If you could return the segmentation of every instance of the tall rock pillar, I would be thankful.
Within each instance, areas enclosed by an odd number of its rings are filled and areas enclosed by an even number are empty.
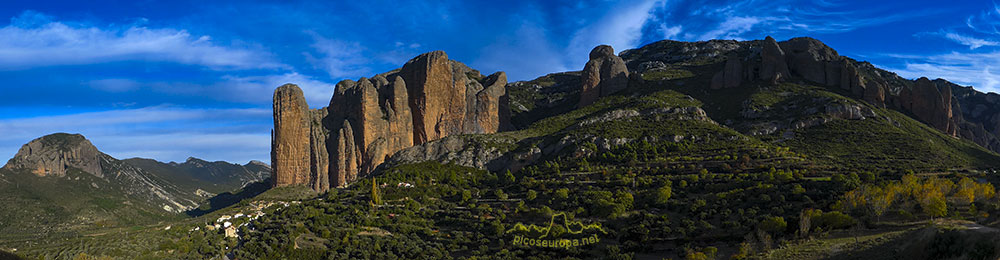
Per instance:
[[[273,98],[273,112],[274,128],[272,136],[272,154],[273,186],[284,186],[296,184],[308,184],[310,180],[309,175],[311,171],[310,162],[310,131],[309,124],[311,117],[306,101],[300,88],[293,84],[285,84],[275,90]]]

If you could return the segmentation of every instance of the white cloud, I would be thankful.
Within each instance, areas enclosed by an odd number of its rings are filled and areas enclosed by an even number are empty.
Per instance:
[[[504,71],[508,76],[509,81],[533,79],[546,74],[569,70],[564,64],[563,54],[550,43],[547,31],[543,27],[524,21],[513,34],[509,36],[497,37],[498,41],[483,48],[480,55],[472,64],[476,68],[484,69],[483,73],[489,73],[500,70]],[[515,52],[518,55],[510,55]]]
[[[760,33],[773,34],[790,34],[797,35],[823,33],[842,33],[865,27],[901,21],[934,13],[940,10],[924,10],[900,14],[884,8],[874,8],[850,11],[838,11],[844,4],[819,1],[810,2],[776,1],[727,1],[721,5],[704,4],[689,12],[678,12],[671,10],[662,10],[671,13],[679,13],[686,16],[672,17],[678,22],[685,22],[684,40],[734,39],[742,40],[748,37],[760,37]]]
[[[236,101],[255,103],[270,103],[272,99],[273,93],[276,88],[287,83],[295,84],[301,88],[308,103],[311,108],[327,107],[331,98],[335,90],[335,85],[323,81],[317,80],[311,77],[297,73],[287,73],[279,75],[251,76],[237,77],[239,76],[228,76],[224,77],[224,82],[216,84],[214,89],[222,94],[227,93],[231,96],[226,97]]]
[[[182,161],[190,156],[211,160],[224,160],[242,163],[252,160],[267,161],[270,145],[271,109],[197,109],[159,106],[134,109],[128,109],[0,120],[0,153],[0,160],[13,157],[21,145],[40,136],[58,132],[81,133],[94,143],[101,151],[120,159],[135,157],[143,157],[166,161]]]
[[[363,55],[364,47],[358,43],[325,38],[314,34],[315,41],[311,46],[318,54],[306,53],[302,53],[312,65],[325,71],[334,79],[358,77],[358,76],[371,74],[372,71],[369,66],[371,59]],[[403,46],[403,42],[397,42],[396,46]]]
[[[995,5],[979,15],[970,16],[962,21],[966,25],[949,28],[944,28],[937,32],[918,33],[914,36],[929,35],[943,38],[968,47],[969,51],[953,51],[941,54],[926,54],[914,55],[892,54],[884,56],[903,62],[898,68],[892,68],[901,76],[911,78],[923,77],[936,78],[942,78],[959,84],[975,86],[979,91],[1000,92],[1000,75],[994,74],[1000,61],[1000,51],[996,47],[1000,46],[1000,32],[996,31],[1000,23],[1000,19]]]
[[[951,40],[963,45],[969,46],[970,49],[976,49],[985,46],[1000,46],[1000,42],[977,38],[963,35],[956,33],[948,32],[944,33],[944,37]]]
[[[728,17],[725,21],[720,23],[719,26],[714,29],[696,36],[697,40],[726,39],[732,39],[743,40],[742,35],[750,30],[755,26],[764,22],[779,20],[778,18],[768,17]]]
[[[908,78],[928,77],[933,78],[943,78],[956,83],[966,85],[971,85],[982,91],[1000,92],[1000,75],[994,74],[994,67],[1000,63],[1000,52],[978,53],[970,53],[952,52],[945,54],[924,56],[918,55],[888,55],[889,57],[904,60],[905,64],[898,68],[889,68],[902,76]]]
[[[159,61],[204,66],[214,69],[240,69],[285,68],[288,66],[275,62],[271,54],[255,48],[234,46],[222,46],[213,42],[209,36],[195,36],[184,30],[168,28],[149,28],[135,25],[124,27],[109,26],[103,27],[88,26],[76,23],[67,23],[53,20],[48,16],[33,12],[26,12],[12,19],[12,23],[0,29],[0,70],[16,70],[47,66],[92,64],[121,61]]]
[[[590,50],[599,44],[607,44],[612,46],[617,52],[636,47],[642,35],[642,28],[652,15],[651,11],[664,0],[646,0],[638,3],[634,2],[625,2],[609,9],[607,15],[595,22],[576,31],[571,39],[567,50],[571,66],[578,66],[582,68],[588,57]]]
[[[682,26],[678,25],[673,26],[669,27],[664,23],[662,24],[661,24],[658,30],[662,33],[663,40],[664,39],[673,39],[677,36],[682,32]]]
[[[214,83],[203,84],[179,81],[140,81],[132,79],[104,79],[90,81],[84,84],[95,89],[110,92],[123,92],[141,89],[147,89],[154,93],[172,96],[199,98],[208,98],[219,101],[251,104],[258,105],[269,105],[272,101],[273,92],[278,87],[287,83],[295,84],[302,89],[305,97],[311,108],[318,108],[327,106],[335,90],[335,85],[312,77],[294,72],[287,73],[246,76],[230,75],[223,75]]]

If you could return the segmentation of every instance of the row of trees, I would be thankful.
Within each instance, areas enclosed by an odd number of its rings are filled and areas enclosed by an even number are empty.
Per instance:
[[[912,174],[906,174],[898,181],[890,181],[881,185],[875,184],[864,184],[856,189],[848,191],[834,206],[835,209],[847,211],[859,212],[864,215],[876,218],[876,221],[895,205],[903,206],[914,204],[918,205],[921,211],[932,218],[947,216],[948,201],[964,205],[968,205],[976,201],[984,201],[996,198],[995,187],[989,183],[978,183],[967,177],[961,178],[957,184],[948,179],[934,177],[922,180]]]

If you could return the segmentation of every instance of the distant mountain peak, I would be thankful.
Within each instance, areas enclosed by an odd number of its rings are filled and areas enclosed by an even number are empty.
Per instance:
[[[24,145],[18,152],[3,168],[8,169],[28,169],[34,174],[40,176],[52,175],[57,176],[64,176],[69,168],[76,168],[99,177],[103,176],[101,160],[102,153],[88,140],[84,136],[79,134],[55,133],[35,139]]]
[[[270,164],[257,160],[250,160],[245,166],[254,165],[266,167],[269,169],[270,169]]]

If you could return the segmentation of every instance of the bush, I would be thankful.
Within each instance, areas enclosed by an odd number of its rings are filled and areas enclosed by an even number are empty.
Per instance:
[[[837,229],[841,229],[848,228],[854,225],[856,222],[852,217],[848,215],[838,211],[830,211],[832,212],[827,212],[813,218],[813,226],[822,227],[826,230]]]
[[[782,233],[787,228],[787,224],[783,217],[768,217],[761,221],[760,226],[761,230],[771,233],[778,234]]]

